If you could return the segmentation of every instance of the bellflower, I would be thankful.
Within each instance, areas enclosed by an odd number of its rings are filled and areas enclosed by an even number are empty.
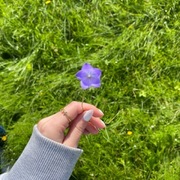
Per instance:
[[[79,81],[80,79],[80,82],[82,89],[87,89],[91,87],[93,87],[97,88],[101,86],[101,82],[100,80],[101,74],[101,70],[97,68],[92,67],[89,63],[85,63],[82,67],[81,70],[76,73],[76,76]]]

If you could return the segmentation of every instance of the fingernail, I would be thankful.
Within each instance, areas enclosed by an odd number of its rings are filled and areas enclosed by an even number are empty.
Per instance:
[[[104,113],[99,109],[98,109],[101,114],[104,115]]]
[[[89,110],[87,111],[86,111],[83,117],[83,120],[87,122],[91,119],[92,116],[94,111],[93,110]]]
[[[104,122],[101,120],[101,123],[105,126],[106,126]]]

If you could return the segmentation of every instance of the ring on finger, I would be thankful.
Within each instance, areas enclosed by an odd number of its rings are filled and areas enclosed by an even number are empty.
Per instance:
[[[66,109],[62,109],[61,112],[67,119],[69,123],[73,120],[72,119],[65,110]]]

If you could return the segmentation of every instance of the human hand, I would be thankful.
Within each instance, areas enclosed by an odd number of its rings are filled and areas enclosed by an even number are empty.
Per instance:
[[[105,128],[105,125],[101,119],[100,119],[103,115],[102,111],[100,110],[96,107],[90,104],[86,103],[78,102],[74,101],[69,104],[62,110],[53,115],[52,115],[41,120],[39,122],[37,126],[41,134],[50,139],[70,147],[77,147],[79,141],[82,134],[96,134],[100,131],[98,130]],[[67,134],[65,134],[66,129],[69,129],[68,130]]]

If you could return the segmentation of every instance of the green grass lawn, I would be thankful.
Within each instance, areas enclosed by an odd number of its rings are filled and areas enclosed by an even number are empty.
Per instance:
[[[0,114],[1,118],[0,125],[4,126],[9,134],[5,154],[10,164],[14,163],[27,143],[32,131],[32,127],[42,118],[56,112],[65,105],[74,100],[81,101],[84,95],[85,101],[97,105],[105,114],[103,119],[107,126],[99,135],[82,137],[80,145],[84,152],[76,166],[71,179],[78,180],[156,180],[180,180],[180,174],[180,41],[180,0],[174,0],[83,0],[54,0],[50,1],[42,0],[0,0]],[[85,62],[102,69],[102,84],[100,88],[82,91],[79,82],[74,76]],[[133,134],[128,134],[129,130]]]

